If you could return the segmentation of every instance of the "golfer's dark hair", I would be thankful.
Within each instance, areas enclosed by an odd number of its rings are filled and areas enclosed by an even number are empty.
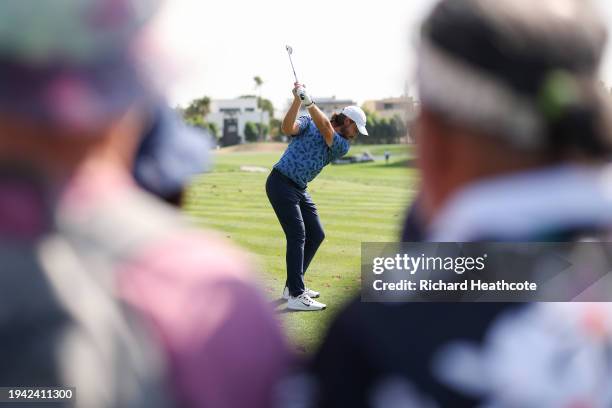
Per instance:
[[[602,85],[597,76],[607,38],[607,31],[594,6],[587,0],[441,0],[422,26],[422,49],[427,48],[430,65],[444,65],[432,61],[451,61],[461,68],[465,78],[457,75],[455,93],[459,91],[472,100],[469,104],[473,111],[482,106],[482,116],[475,112],[464,111],[465,123],[490,133],[505,133],[506,141],[523,141],[519,144],[559,154],[578,153],[591,157],[608,157],[612,152],[612,139],[608,103],[609,96],[604,94]],[[462,101],[456,99],[453,107],[435,95],[444,91],[438,86],[420,83],[424,105],[457,120],[462,120],[462,113],[457,111]],[[493,92],[482,98],[483,104],[499,103],[499,108],[491,113],[491,107],[478,105],[477,89],[483,80]],[[504,110],[508,117],[517,116],[513,124],[508,120],[493,120],[502,116]],[[522,118],[513,106],[524,110]],[[423,66],[422,71],[431,70],[431,66]],[[436,77],[431,73],[429,82],[433,82]],[[497,97],[510,94],[511,98]]]
[[[333,113],[331,118],[330,121],[333,126],[342,126],[344,123],[347,116],[341,113]]]

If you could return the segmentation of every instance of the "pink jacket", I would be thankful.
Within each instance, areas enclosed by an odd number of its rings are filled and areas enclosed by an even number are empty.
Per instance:
[[[137,191],[130,180],[117,173],[98,169],[79,175],[64,194],[61,213],[68,214],[71,220],[91,220],[103,234],[113,234],[121,250],[130,245],[135,249],[117,263],[116,288],[118,296],[137,311],[163,348],[175,397],[183,406],[217,408],[270,406],[274,386],[291,361],[287,346],[271,307],[255,285],[253,271],[254,263],[251,258],[219,235],[185,225],[176,212]],[[132,231],[144,230],[136,235],[138,239],[129,237]]]

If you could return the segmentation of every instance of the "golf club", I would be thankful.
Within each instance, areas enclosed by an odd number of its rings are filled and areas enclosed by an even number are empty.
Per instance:
[[[292,47],[288,45],[286,45],[286,48],[289,58],[293,72],[295,78],[295,82],[297,83],[300,81],[298,81],[294,66],[291,58],[293,51]]]

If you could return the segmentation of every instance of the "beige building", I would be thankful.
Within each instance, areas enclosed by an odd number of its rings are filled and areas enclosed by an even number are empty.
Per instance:
[[[363,109],[375,114],[379,117],[389,119],[397,115],[406,121],[407,123],[412,121],[416,116],[418,108],[417,102],[411,97],[397,97],[393,98],[388,98],[376,100],[370,100],[366,101],[362,104]]]
[[[368,100],[363,103],[362,108],[370,113],[374,113],[376,117],[390,119],[398,115],[406,124],[408,131],[406,143],[413,141],[411,134],[412,125],[418,114],[418,102],[412,97],[401,96],[403,97],[395,97],[376,100]]]

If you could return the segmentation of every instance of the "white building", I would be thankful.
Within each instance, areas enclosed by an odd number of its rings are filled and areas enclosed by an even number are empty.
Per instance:
[[[260,120],[265,126],[269,125],[270,119],[268,111],[263,111],[257,107],[257,98],[253,97],[248,98],[222,99],[212,100],[210,104],[210,113],[206,116],[205,120],[211,123],[215,123],[220,132],[221,136],[220,144],[223,146],[233,145],[245,142],[244,129],[247,122],[260,123]]]

